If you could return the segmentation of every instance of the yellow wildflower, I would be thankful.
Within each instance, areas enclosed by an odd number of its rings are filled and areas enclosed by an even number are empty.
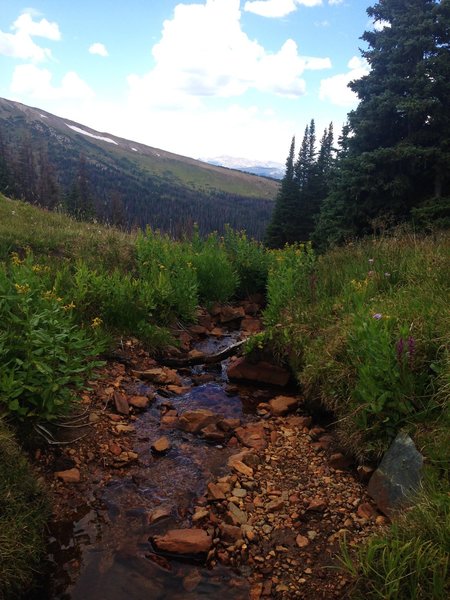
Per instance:
[[[103,321],[100,317],[96,317],[94,318],[93,318],[91,323],[91,327],[96,328],[100,327],[102,325]]]
[[[16,282],[15,287],[16,289],[19,294],[25,294],[29,292],[30,290],[30,286],[27,284],[22,285],[17,283]]]
[[[23,262],[20,258],[17,252],[12,252],[11,255],[11,261],[13,265],[19,265],[23,263]]]
[[[71,310],[75,308],[75,305],[72,300],[69,304],[63,306],[63,308],[66,312],[67,311]]]

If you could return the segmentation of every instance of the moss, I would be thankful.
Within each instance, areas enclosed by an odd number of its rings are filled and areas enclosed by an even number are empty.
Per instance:
[[[45,493],[37,481],[26,459],[10,432],[0,420],[0,599],[16,599],[31,587],[44,549],[44,528],[49,516],[49,505]]]

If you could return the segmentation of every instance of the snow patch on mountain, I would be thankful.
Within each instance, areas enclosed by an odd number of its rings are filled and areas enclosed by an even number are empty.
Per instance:
[[[98,140],[103,141],[117,145],[119,145],[116,141],[110,138],[93,134],[82,129],[76,126],[70,125],[66,123],[66,126],[76,132]]]

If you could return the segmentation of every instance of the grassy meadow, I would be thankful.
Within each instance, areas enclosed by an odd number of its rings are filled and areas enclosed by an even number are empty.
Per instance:
[[[72,408],[83,385],[98,362],[97,356],[118,336],[135,335],[155,351],[174,343],[170,329],[176,322],[195,323],[197,306],[234,300],[256,292],[264,292],[268,301],[263,316],[265,331],[249,340],[247,350],[268,344],[278,358],[292,367],[309,407],[329,412],[343,448],[362,463],[376,463],[400,429],[407,430],[426,459],[424,488],[415,506],[387,531],[353,553],[343,546],[342,563],[355,580],[354,597],[401,599],[441,598],[447,589],[450,501],[448,484],[450,451],[450,314],[448,309],[450,281],[450,236],[447,232],[421,238],[408,231],[357,242],[318,256],[308,244],[271,251],[235,231],[201,238],[196,231],[189,237],[178,241],[153,230],[128,234],[93,223],[81,223],[60,214],[46,212],[0,195],[0,468],[0,499],[3,518],[0,536],[0,593],[15,599],[19,583],[27,587],[34,565],[30,558],[19,563],[14,552],[14,529],[30,518],[32,555],[39,552],[39,534],[45,518],[40,494],[20,468],[16,482],[10,456],[20,453],[7,428],[55,419]],[[31,516],[35,507],[42,511],[40,521]],[[28,506],[15,498],[30,498]]]

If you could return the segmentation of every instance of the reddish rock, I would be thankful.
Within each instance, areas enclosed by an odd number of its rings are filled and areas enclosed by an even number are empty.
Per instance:
[[[205,439],[216,442],[221,443],[225,441],[227,437],[225,433],[217,428],[216,424],[210,423],[207,427],[202,428],[201,432]]]
[[[178,554],[190,554],[207,553],[210,549],[212,545],[212,538],[202,529],[177,529],[169,531],[163,535],[154,537],[153,542],[158,550]]]
[[[203,325],[197,324],[199,325],[194,325],[189,328],[189,332],[194,335],[204,335],[207,333],[207,329]]]
[[[117,412],[124,415],[128,415],[129,413],[129,406],[126,396],[121,393],[117,391],[115,391],[113,395],[114,402]]]
[[[240,426],[240,419],[234,418],[227,418],[220,420],[217,424],[218,428],[228,433],[232,432]]]
[[[219,528],[222,539],[227,542],[235,542],[240,539],[242,539],[242,532],[241,527],[225,524],[220,524]]]
[[[339,452],[331,455],[328,461],[330,467],[341,470],[348,468],[352,463],[351,458],[345,456]]]
[[[186,592],[193,592],[198,586],[202,580],[202,577],[199,571],[197,569],[187,574],[183,579],[183,587]]]
[[[263,361],[256,363],[252,363],[245,357],[240,357],[228,367],[228,376],[230,379],[254,381],[269,384],[281,386],[286,386],[290,378],[289,372],[285,369],[276,365]]]
[[[222,306],[220,313],[220,319],[221,323],[226,323],[237,319],[241,319],[245,317],[245,312],[243,307],[241,306],[234,307],[230,306]]]
[[[366,465],[359,465],[357,468],[358,475],[360,479],[363,483],[367,483],[372,475],[374,471],[374,468]]]
[[[216,414],[206,409],[198,409],[191,411],[187,411],[179,417],[179,428],[187,432],[197,433],[210,424],[216,422],[218,418]]]
[[[319,498],[315,498],[310,501],[306,510],[308,511],[315,512],[323,512],[327,509],[327,504],[325,500]]]
[[[256,423],[250,423],[242,427],[240,427],[235,430],[235,434],[239,441],[244,445],[250,448],[258,450],[262,450],[266,448],[268,444],[265,438],[265,433],[264,426],[262,422],[258,422]]]
[[[167,506],[167,507],[162,506],[157,508],[148,515],[148,522],[149,524],[153,524],[161,520],[170,516],[171,516],[172,512],[171,508]]]
[[[247,332],[252,333],[257,333],[261,331],[262,327],[261,322],[259,319],[253,318],[247,318],[249,317],[242,319],[241,325],[241,329]]]
[[[285,396],[278,396],[269,401],[269,405],[272,415],[277,416],[283,416],[287,414],[298,406],[299,399],[295,397]]]
[[[178,417],[170,415],[166,415],[162,416],[160,424],[163,429],[169,429],[178,427]]]
[[[304,536],[300,535],[297,535],[296,539],[296,543],[298,547],[303,548],[309,545],[310,542],[308,538]]]
[[[222,329],[217,327],[216,327],[211,330],[211,335],[213,335],[215,337],[223,337],[224,333]]]
[[[368,520],[376,518],[377,514],[378,514],[375,508],[370,504],[366,502],[359,505],[357,511],[357,515],[361,518],[367,519]]]
[[[162,453],[166,452],[171,448],[171,444],[169,439],[165,436],[163,436],[159,438],[151,445],[151,449],[155,452],[158,453]]]
[[[132,396],[128,398],[128,404],[134,407],[134,408],[145,409],[148,405],[150,401],[150,399],[146,396]]]
[[[119,456],[122,452],[122,448],[117,444],[113,442],[112,441],[109,445],[109,451],[115,456]]]
[[[208,487],[208,495],[211,500],[215,500],[220,501],[225,500],[226,497],[224,492],[219,485],[218,485],[214,483],[209,483],[207,487]]]
[[[67,470],[55,472],[55,476],[59,479],[66,483],[79,483],[81,478],[79,468],[72,468]]]
[[[149,380],[157,384],[166,385],[181,385],[181,380],[179,376],[175,370],[164,367],[157,367],[142,371],[135,371],[134,375],[143,379]]]

